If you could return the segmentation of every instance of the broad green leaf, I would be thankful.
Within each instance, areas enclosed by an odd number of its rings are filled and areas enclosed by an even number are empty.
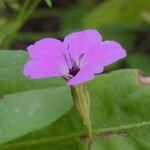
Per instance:
[[[29,79],[23,75],[23,67],[24,65],[27,61],[29,59],[25,51],[13,51],[1,50],[0,53],[0,94],[1,96],[7,94],[14,93],[18,92],[31,90],[36,89],[42,89],[59,86],[65,85],[65,82],[60,78],[47,79],[39,80],[33,80]]]
[[[70,109],[72,105],[72,100],[71,96],[68,91],[69,91],[69,89],[65,87],[59,87],[55,88],[50,88],[33,91],[23,92],[3,96],[0,100],[0,143],[6,142],[15,138],[17,138],[30,132],[33,131],[37,130],[49,125]]]
[[[141,13],[144,9],[144,11],[149,11],[149,7],[150,3],[149,0],[111,0],[104,2],[105,3],[99,5],[91,12],[85,18],[84,23],[85,27],[103,27],[105,26],[114,27],[118,29],[124,29],[121,27],[125,27],[127,29],[133,29],[138,28],[143,24],[143,20],[141,17]]]
[[[134,31],[145,30],[149,30],[148,26],[144,24],[144,22],[142,18],[141,17],[141,12],[144,10],[149,10],[149,4],[150,6],[149,0],[141,1],[143,0],[108,0],[110,1],[105,1],[96,6],[93,10],[88,13],[85,16],[83,20],[83,26],[86,28],[95,28],[99,29],[102,35],[104,40],[114,40],[118,42],[128,51],[129,51],[133,50],[135,41],[136,41],[136,36]],[[120,68],[117,65],[116,68]]]
[[[98,76],[93,80],[88,83],[89,90],[91,98],[91,106],[92,104],[91,114],[93,129],[95,137],[93,143],[93,150],[123,150],[127,149],[132,150],[150,150],[150,134],[149,136],[150,128],[150,115],[149,111],[150,107],[150,85],[145,85],[140,83],[139,75],[137,70],[125,69],[121,70],[111,72],[111,73]],[[19,139],[13,141],[1,146],[1,149],[9,149],[18,150],[22,149],[26,150],[34,149],[39,150],[43,149],[45,150],[52,149],[56,150],[58,149],[67,150],[71,149],[76,150],[85,150],[87,145],[85,131],[77,113],[75,109],[73,108],[51,125],[38,131],[29,134]]]
[[[54,79],[35,80],[31,80],[23,76],[22,70],[24,65],[28,58],[26,52],[20,51],[0,51],[0,143],[6,142],[13,139],[17,138],[30,132],[44,127],[49,125],[69,110],[72,106],[72,99],[68,88],[64,85],[64,81],[60,79]]]

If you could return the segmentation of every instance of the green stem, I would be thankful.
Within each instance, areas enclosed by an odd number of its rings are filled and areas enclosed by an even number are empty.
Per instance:
[[[25,0],[23,3],[22,7],[21,7],[20,11],[19,11],[17,16],[12,27],[12,29],[10,33],[9,33],[7,37],[7,41],[4,44],[4,48],[10,48],[11,45],[13,41],[14,40],[17,33],[24,24],[32,14],[33,13],[35,9],[38,5],[40,1],[41,0],[35,0],[33,1],[29,0]]]
[[[85,84],[81,84],[76,86],[71,86],[71,92],[73,97],[74,103],[79,114],[87,131],[88,135],[88,150],[91,150],[91,145],[93,136],[92,129],[91,121],[90,116],[90,97],[88,91],[88,90]]]

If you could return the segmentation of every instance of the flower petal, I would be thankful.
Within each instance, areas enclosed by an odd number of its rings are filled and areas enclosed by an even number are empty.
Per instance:
[[[125,50],[124,50],[120,44],[114,41],[106,41],[102,42],[99,46],[96,47],[94,51],[96,52],[94,54],[90,54],[90,51],[89,53],[89,57],[92,57],[96,59],[99,59],[99,62],[103,64],[103,66],[106,66],[111,64],[117,61],[118,60],[123,58],[127,56],[125,55],[127,55]]]
[[[55,59],[53,58],[57,59],[57,57],[59,58],[58,56],[63,54],[64,49],[63,47],[63,43],[60,41],[56,39],[50,38],[46,38],[42,39],[27,47],[28,52],[30,56],[34,59],[48,58],[53,59],[51,58]]]
[[[96,69],[99,69],[99,73],[101,73],[103,70],[104,69],[103,66],[98,66],[96,67],[92,65],[94,64],[91,64],[87,65],[82,68],[81,69],[76,76],[71,79],[68,81],[68,85],[75,85],[83,83],[89,80],[92,80],[94,78],[94,74],[96,71]]]
[[[97,31],[96,30],[88,29],[89,30],[84,30],[80,32],[76,32],[72,33],[65,37],[64,42],[64,46],[67,50],[67,47],[69,47],[70,52],[73,58],[76,60],[83,54],[87,52],[89,50],[93,50],[91,49],[101,43],[102,39],[102,38],[101,34]]]
[[[33,59],[26,63],[23,71],[24,75],[29,76],[34,79],[46,78],[48,77],[61,76],[66,75],[69,71],[67,67],[66,68],[66,63],[63,54],[64,51],[62,42],[56,39],[49,38],[45,38],[38,41],[31,45],[27,48],[29,54],[32,58]]]
[[[66,71],[64,67],[63,69],[63,66],[60,67],[59,65],[55,63],[51,63],[51,61],[46,60],[48,59],[45,59],[41,60],[31,60],[26,63],[24,67],[23,74],[27,76],[29,76],[33,79],[37,79],[51,77],[63,76],[67,75],[68,71],[67,73],[67,69]]]

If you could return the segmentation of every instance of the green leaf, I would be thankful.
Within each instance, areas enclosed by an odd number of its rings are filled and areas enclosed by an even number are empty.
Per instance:
[[[65,85],[65,83],[63,79],[59,78],[54,78],[39,80],[32,80],[24,76],[22,72],[23,72],[23,67],[24,65],[27,61],[29,59],[25,51],[13,51],[1,50],[0,53],[0,94],[1,96],[7,94],[14,93],[36,89],[43,89],[47,88],[60,86]]]
[[[150,150],[150,134],[149,136],[150,128],[150,120],[149,116],[150,102],[150,85],[145,85],[140,83],[139,75],[137,70],[129,69],[125,69],[123,70],[114,71],[108,74],[104,74],[96,77],[95,79],[88,83],[89,90],[91,98],[91,103],[92,107],[91,110],[92,124],[95,137],[93,143],[93,150],[122,150],[126,149],[133,150]],[[78,116],[76,110],[73,108],[51,125],[38,131],[29,134],[21,138],[1,146],[1,149],[18,149],[16,150],[26,149],[30,150],[31,149],[41,150],[42,149],[46,150],[51,149],[58,150],[56,149],[68,150],[66,149],[81,150],[86,149],[87,144],[86,139],[85,131],[83,125]]]
[[[0,143],[6,142],[15,138],[17,138],[30,132],[33,131],[40,129],[45,126],[49,125],[70,109],[72,105],[72,100],[71,96],[68,91],[69,91],[69,89],[65,87],[58,87],[56,88],[50,88],[39,90],[26,92],[22,92],[14,94],[6,95],[1,98],[0,105],[0,119],[1,117],[0,124]]]
[[[78,30],[80,29],[80,31],[82,27],[82,23],[83,17],[86,11],[85,8],[84,8],[80,6],[76,7],[73,7],[69,9],[65,10],[65,12],[64,12],[62,17],[63,17],[62,21],[62,25],[61,30],[64,31],[71,31],[69,32],[73,31]]]
[[[147,10],[148,12],[150,3],[149,0],[144,0],[146,1],[140,0],[111,0],[104,2],[105,3],[99,5],[91,12],[85,17],[84,23],[85,27],[87,27],[98,28],[107,26],[108,27],[113,27],[117,29],[121,29],[121,32],[123,28],[128,29],[135,29],[140,27],[143,25],[143,21],[141,17],[141,11],[145,10],[146,12]]]
[[[148,8],[149,1],[147,0],[143,2],[142,3],[142,0],[135,1],[137,0],[108,0],[110,1],[105,1],[97,6],[84,17],[83,22],[83,26],[86,28],[95,28],[99,29],[102,34],[104,39],[108,40],[112,40],[112,39],[118,42],[127,50],[133,50],[135,41],[136,40],[134,31],[138,29],[138,31],[147,28],[146,30],[149,28],[143,24],[143,20],[141,18],[141,11],[143,10],[147,10]]]
[[[141,16],[143,20],[149,24],[150,24],[150,13],[147,11],[143,11],[142,13],[141,11]]]
[[[68,87],[64,86],[64,82],[60,79],[54,79],[56,78],[51,79],[37,80],[31,80],[23,76],[22,70],[24,65],[28,58],[26,52],[20,51],[0,51],[0,143],[2,143],[15,139],[28,133],[42,128],[49,125],[56,120],[62,115],[68,111],[72,106],[72,99]]]
[[[99,31],[102,33],[104,40],[112,40],[112,39],[120,43],[126,50],[127,51],[133,50],[134,46],[135,39],[135,35],[134,33],[126,32],[128,31],[122,32],[124,31],[119,32],[119,30],[117,33],[117,31],[106,28],[103,28]]]
[[[50,8],[52,7],[52,3],[51,0],[45,0],[45,1]]]
[[[28,0],[26,0],[21,3],[21,7],[18,12],[16,16],[14,17],[16,18],[11,19],[11,22],[9,17],[9,23],[8,21],[5,25],[4,23],[3,25],[0,29],[0,44],[1,44],[3,48],[7,48],[10,47],[14,40],[16,36],[16,35],[20,29],[29,18],[32,14],[40,2],[40,0],[36,0],[32,1]],[[11,4],[9,3],[13,3],[9,1],[8,4],[9,5]]]
[[[143,71],[144,71],[145,74],[150,74],[150,63],[149,56],[147,55],[142,54],[138,53],[130,55],[125,59],[125,60],[127,64],[130,68],[137,68]]]

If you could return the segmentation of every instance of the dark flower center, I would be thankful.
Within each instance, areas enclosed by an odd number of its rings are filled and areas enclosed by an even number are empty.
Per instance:
[[[69,68],[69,74],[73,76],[73,77],[77,75],[77,74],[80,70],[81,69],[77,66],[73,66],[70,70]]]

